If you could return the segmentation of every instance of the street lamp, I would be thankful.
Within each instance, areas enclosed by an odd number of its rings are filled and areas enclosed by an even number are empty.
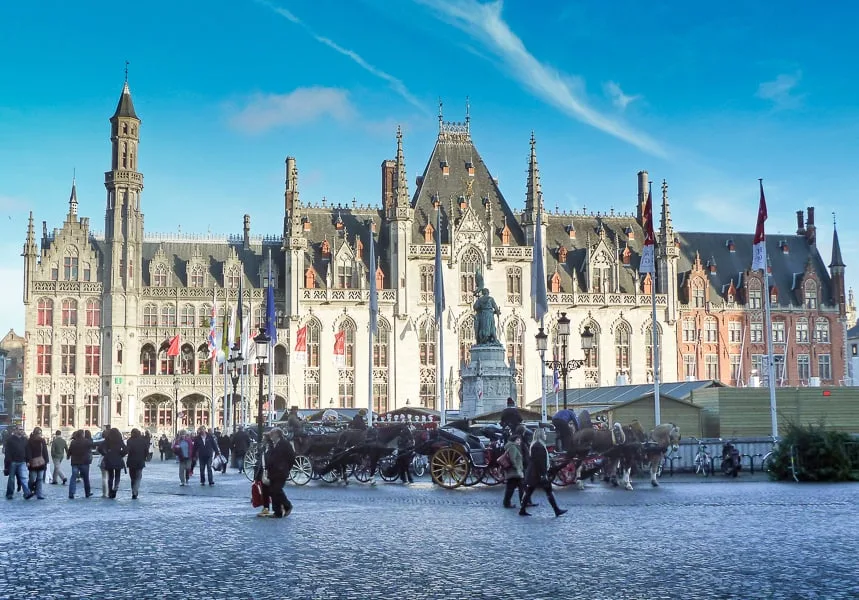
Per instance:
[[[232,356],[227,361],[229,364],[230,375],[232,383],[232,396],[230,404],[229,416],[226,406],[224,407],[225,411],[225,420],[228,419],[234,433],[235,430],[234,415],[235,411],[233,405],[235,398],[242,368],[243,368],[244,360],[240,349],[234,348]]]
[[[580,336],[581,340],[581,347],[585,355],[585,359],[573,359],[567,360],[567,344],[570,333],[570,320],[563,311],[557,323],[557,332],[561,339],[562,360],[545,361],[545,353],[548,347],[548,336],[541,327],[538,333],[535,337],[537,348],[545,365],[553,370],[557,368],[563,379],[564,399],[564,409],[567,409],[567,378],[569,371],[575,370],[582,367],[587,361],[593,346],[594,335],[589,326],[586,326]]]
[[[263,382],[269,357],[269,346],[271,339],[266,333],[264,327],[260,327],[258,335],[253,338],[256,348],[256,354],[258,365],[258,370],[257,375],[259,382],[259,391],[257,421],[257,425],[258,441],[261,452],[262,450],[263,422]]]
[[[173,416],[174,432],[174,439],[178,433],[178,418],[179,396],[180,380],[178,375],[174,375],[173,385],[174,389],[174,411]]]

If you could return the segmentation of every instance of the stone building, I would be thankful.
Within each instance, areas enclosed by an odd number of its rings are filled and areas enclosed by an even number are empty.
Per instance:
[[[411,193],[401,132],[397,131],[395,158],[381,162],[381,205],[363,207],[354,202],[305,202],[300,196],[297,160],[287,157],[282,231],[272,235],[252,235],[247,215],[241,235],[220,238],[194,234],[155,236],[143,231],[143,175],[138,169],[141,125],[126,82],[111,122],[111,167],[105,174],[105,233],[93,233],[87,217],[80,217],[74,182],[65,223],[49,234],[45,223],[38,239],[31,214],[23,255],[27,345],[24,394],[27,422],[53,428],[93,427],[107,422],[125,429],[138,425],[170,432],[176,425],[223,424],[224,399],[233,396],[218,364],[213,378],[206,343],[213,301],[218,306],[218,329],[225,309],[237,303],[241,281],[244,310],[255,327],[262,322],[269,263],[276,292],[278,340],[272,366],[275,409],[367,406],[368,372],[372,360],[374,407],[380,412],[409,405],[439,408],[438,370],[444,369],[448,407],[459,406],[459,366],[467,361],[474,336],[471,304],[479,273],[502,309],[498,332],[515,375],[518,401],[540,396],[541,382],[530,296],[532,247],[538,213],[541,209],[550,312],[546,325],[551,347],[557,351],[556,321],[561,311],[568,313],[575,334],[588,326],[597,335],[584,367],[570,374],[570,388],[651,382],[651,277],[638,275],[648,174],[639,172],[635,211],[544,211],[535,139],[532,134],[523,205],[509,204],[472,141],[470,115],[461,123],[445,122],[440,110],[437,141]],[[679,291],[686,284],[688,251],[671,222],[667,183],[663,183],[657,247],[656,303],[662,380],[678,380],[678,321],[688,308]],[[436,323],[433,299],[435,236],[441,236],[446,306],[442,322]],[[368,324],[369,277],[373,276],[379,290],[379,333],[371,342]],[[232,398],[236,406],[256,407],[256,378],[251,368],[245,393]],[[177,361],[167,356],[167,341],[179,334],[182,347]],[[344,358],[335,365],[334,342],[342,331]],[[825,281],[820,297],[835,287],[814,264],[814,276]],[[374,242],[379,266],[370,274],[368,248]],[[568,358],[582,358],[577,336],[573,334]],[[437,327],[445,328],[444,365],[437,339]],[[300,331],[307,352],[294,352]]]
[[[6,354],[5,368],[0,369],[3,375],[3,395],[5,403],[4,409],[0,409],[0,423],[20,423],[23,411],[22,407],[23,397],[24,369],[25,338],[18,335],[11,329],[0,341],[0,350]]]

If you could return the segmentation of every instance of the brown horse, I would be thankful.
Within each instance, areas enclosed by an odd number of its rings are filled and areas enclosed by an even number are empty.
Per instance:
[[[672,423],[664,423],[656,426],[649,434],[649,442],[644,445],[643,450],[646,460],[650,465],[651,484],[654,488],[659,486],[656,475],[658,467],[669,447],[673,450],[677,451],[681,437],[680,428]]]
[[[615,448],[624,444],[626,439],[621,423],[615,423],[611,430],[598,430],[591,428],[580,429],[572,435],[572,450],[574,454],[581,456],[589,453],[604,454]],[[584,489],[584,483],[581,477],[584,464],[582,461],[576,471],[576,482],[578,489]]]

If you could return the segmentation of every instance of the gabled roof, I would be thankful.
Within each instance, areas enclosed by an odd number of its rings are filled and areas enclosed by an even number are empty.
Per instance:
[[[127,81],[125,83],[113,118],[122,117],[129,117],[137,119],[129,87]]]
[[[578,406],[587,405],[597,407],[610,407],[641,399],[653,394],[653,384],[638,384],[636,385],[614,386],[568,390],[567,394],[568,402]],[[725,387],[720,382],[712,380],[703,380],[699,381],[664,383],[660,384],[660,396],[680,401],[688,402],[693,392],[702,389],[714,387]],[[539,398],[528,405],[532,407],[539,407],[543,399]]]
[[[834,225],[833,230],[833,240],[831,261],[829,267],[845,267],[842,256],[837,230]]]
[[[449,243],[449,218],[458,223],[464,212],[460,207],[460,198],[471,195],[471,208],[484,228],[488,228],[489,222],[486,211],[486,201],[491,205],[492,235],[493,244],[501,244],[501,233],[506,223],[511,232],[511,245],[525,245],[525,236],[523,230],[473,143],[470,134],[470,124],[466,123],[441,123],[437,140],[412,199],[412,206],[415,210],[412,235],[414,243],[424,243],[423,230],[427,223],[435,221],[434,198],[436,194],[442,206],[442,243]],[[473,175],[469,175],[469,164],[472,169]],[[443,173],[446,164],[447,174]]]

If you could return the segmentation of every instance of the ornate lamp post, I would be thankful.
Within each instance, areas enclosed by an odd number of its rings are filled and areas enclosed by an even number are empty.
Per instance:
[[[259,383],[258,411],[257,416],[257,431],[260,451],[262,451],[263,421],[263,383],[269,358],[270,338],[266,333],[264,327],[260,327],[258,335],[253,338],[256,348],[256,354],[258,365],[258,370],[257,375]]]
[[[587,361],[592,348],[594,335],[587,325],[581,335],[581,347],[585,355],[585,359],[567,359],[567,345],[570,332],[570,320],[563,311],[557,323],[562,349],[562,360],[556,360],[545,361],[544,356],[547,349],[547,336],[542,327],[536,337],[537,348],[547,367],[554,369],[558,369],[563,379],[564,401],[564,409],[568,409],[567,400],[567,378],[569,371],[575,370],[582,367]]]
[[[244,360],[240,350],[234,349],[232,356],[228,359],[230,375],[232,383],[232,398],[230,404],[229,416],[225,407],[225,420],[228,419],[234,433],[235,431],[234,415],[235,411],[233,405],[235,398],[242,368],[243,368]]]

